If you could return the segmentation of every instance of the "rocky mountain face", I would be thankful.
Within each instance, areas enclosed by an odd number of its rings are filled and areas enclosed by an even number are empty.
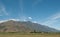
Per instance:
[[[37,32],[57,32],[57,30],[43,25],[37,23],[33,23],[29,21],[24,21],[26,22],[22,21],[16,21],[11,20],[1,23],[0,24],[0,32],[33,32],[35,30]]]

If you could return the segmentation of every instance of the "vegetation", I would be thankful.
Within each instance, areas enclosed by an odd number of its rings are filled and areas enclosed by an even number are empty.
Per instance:
[[[42,33],[44,34],[38,33],[32,33],[34,34],[30,33],[25,33],[13,32],[0,32],[0,37],[60,37],[60,34],[52,34]]]
[[[52,28],[46,27],[46,26],[43,26],[39,24],[31,23],[31,22],[22,22],[22,23],[21,22],[16,22],[16,21],[8,21],[8,22],[6,22],[0,25],[0,37],[60,37],[60,33],[58,32],[58,33],[54,33],[56,31],[55,29],[51,29]],[[53,32],[51,32],[50,30],[53,30]],[[42,30],[44,30],[42,31]],[[50,31],[50,32],[49,31]]]

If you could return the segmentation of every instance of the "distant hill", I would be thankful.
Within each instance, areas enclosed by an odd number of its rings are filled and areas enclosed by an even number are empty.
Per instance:
[[[16,21],[11,20],[1,23],[0,24],[0,32],[33,32],[35,30],[37,32],[57,32],[58,30],[45,26],[37,23],[33,23],[30,21]]]

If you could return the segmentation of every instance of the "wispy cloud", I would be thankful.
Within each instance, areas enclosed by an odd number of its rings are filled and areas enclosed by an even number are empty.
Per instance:
[[[23,16],[24,13],[23,12],[23,0],[20,0],[20,12]]]
[[[5,6],[1,3],[0,6],[0,16],[7,15],[9,15],[6,10]]]
[[[52,27],[57,29],[59,28],[53,27],[56,23],[57,25],[60,20],[60,12],[59,12],[57,13],[53,15],[52,15],[46,19],[47,20],[41,23],[41,24]]]
[[[20,18],[20,21],[27,21],[27,17],[25,16],[20,16],[19,20]]]
[[[24,13],[23,2],[23,0],[19,0],[19,2],[20,8],[19,6],[20,10],[18,16],[21,21],[26,21],[26,17],[27,18]]]
[[[60,13],[57,13],[47,18],[47,21],[44,21],[44,24],[48,25],[53,24],[58,21],[60,21],[57,19],[60,19]]]
[[[32,3],[32,7],[37,5],[38,3],[44,1],[42,0],[34,0],[33,5]]]
[[[6,8],[2,6],[1,9],[1,10],[5,15],[9,15],[6,10]]]
[[[56,13],[56,14],[50,17],[52,18],[50,19],[55,20],[60,18],[60,13]]]

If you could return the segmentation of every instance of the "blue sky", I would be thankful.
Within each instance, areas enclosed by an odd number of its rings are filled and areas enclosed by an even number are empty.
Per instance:
[[[11,19],[23,21],[28,21],[28,20],[36,23],[36,22],[41,24],[44,25],[54,28],[58,29],[59,31],[60,29],[60,0],[0,0],[0,21]]]

